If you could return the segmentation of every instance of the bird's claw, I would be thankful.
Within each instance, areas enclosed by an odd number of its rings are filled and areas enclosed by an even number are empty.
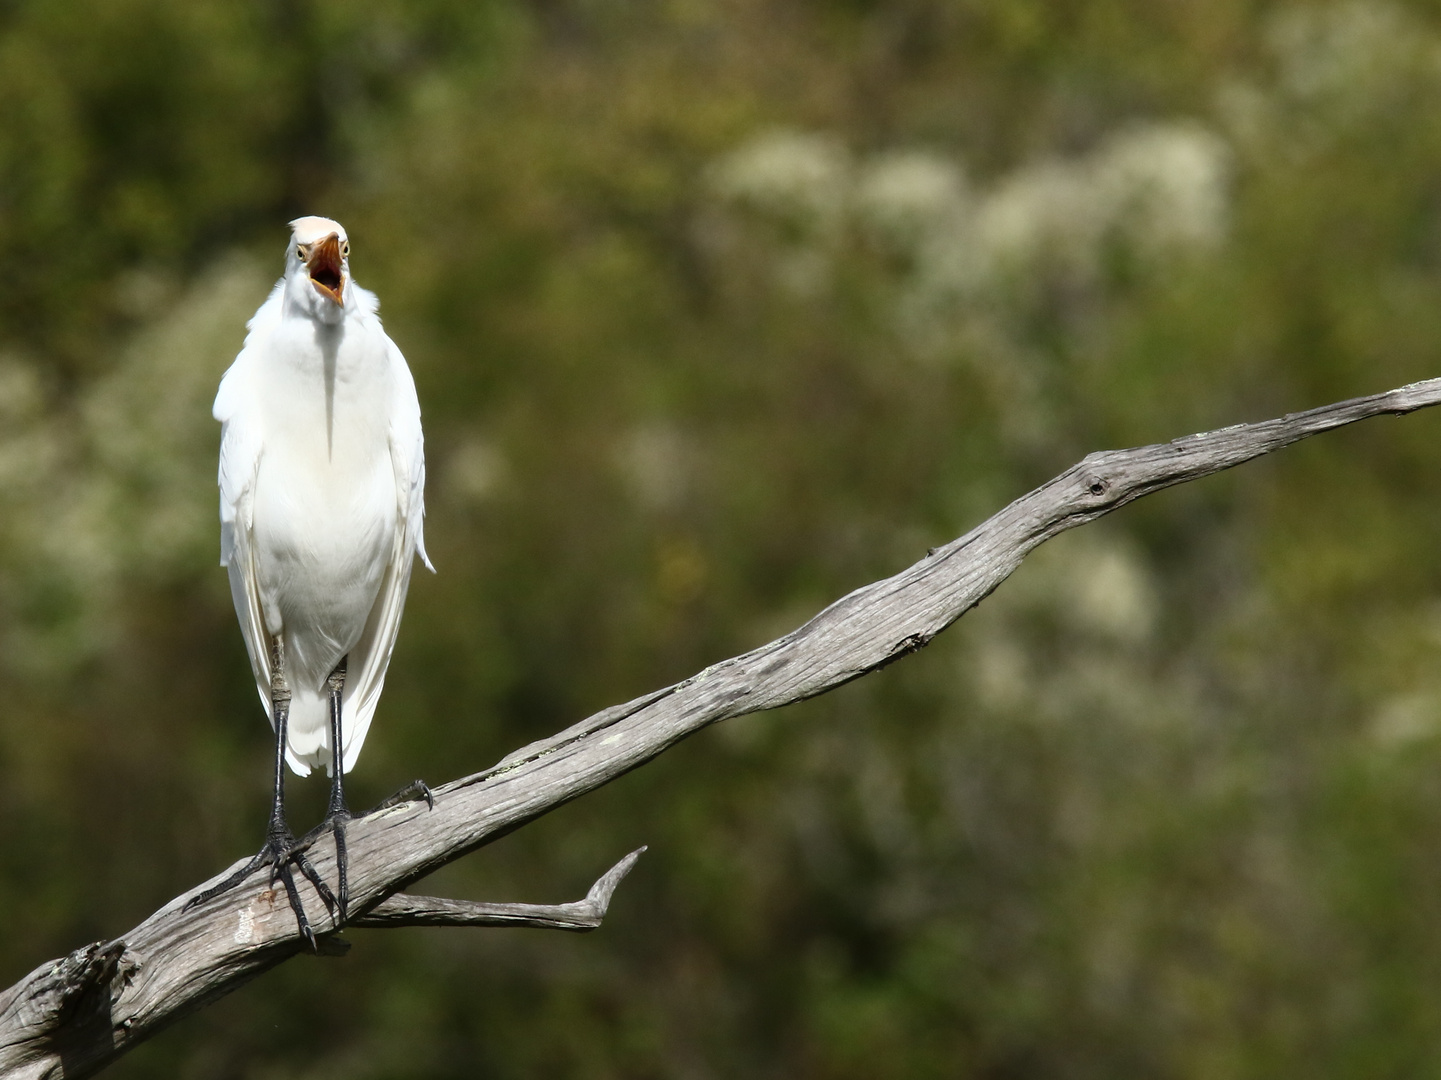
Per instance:
[[[357,816],[368,816],[395,806],[421,798],[426,802],[429,810],[434,810],[435,801],[433,793],[427,784],[422,780],[417,779],[406,785],[369,810]]]
[[[337,926],[344,921],[344,908],[305,855],[312,842],[310,834],[297,841],[285,826],[272,823],[265,845],[246,865],[215,885],[206,889],[187,900],[181,910],[188,911],[234,888],[263,866],[270,866],[270,886],[279,879],[284,886],[290,906],[296,917],[298,929],[312,953],[319,953],[316,937],[307,917],[291,870],[292,863],[312,885],[333,917],[340,912]],[[343,869],[341,875],[342,894],[346,890]]]
[[[348,920],[349,894],[346,825],[351,820],[421,797],[434,810],[434,794],[423,781],[416,780],[364,814],[353,815],[341,803],[334,805],[321,823],[297,840],[281,820],[272,820],[265,845],[246,865],[220,882],[191,897],[182,907],[182,912],[198,906],[237,886],[262,866],[269,866],[271,886],[278,880],[283,884],[301,935],[312,952],[319,952],[316,937],[303,908],[292,871],[292,864],[312,884],[339,929]],[[335,837],[338,889],[332,892],[305,854],[327,830]]]

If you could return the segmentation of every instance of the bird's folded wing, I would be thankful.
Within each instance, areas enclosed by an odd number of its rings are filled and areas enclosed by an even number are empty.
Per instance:
[[[222,380],[212,412],[222,424],[219,476],[221,529],[221,564],[228,569],[232,596],[265,713],[270,716],[271,650],[258,592],[252,542],[254,484],[263,444],[251,388],[255,366],[244,348]]]
[[[434,570],[425,552],[423,536],[425,466],[419,406],[413,380],[397,348],[389,342],[396,407],[392,414],[389,442],[396,487],[398,515],[391,560],[381,583],[379,593],[359,643],[349,653],[347,680],[348,714],[342,768],[349,773],[359,753],[379,699],[397,635],[415,558],[417,554],[429,569]]]

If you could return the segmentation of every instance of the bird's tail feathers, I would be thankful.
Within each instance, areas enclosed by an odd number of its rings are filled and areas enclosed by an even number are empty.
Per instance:
[[[285,755],[287,763],[297,775],[306,776],[314,769],[322,768],[330,775],[332,759],[329,725],[328,696],[307,688],[294,691],[291,701]],[[365,695],[353,699],[348,688],[342,697],[342,770],[348,774],[355,765],[372,719],[379,694]]]

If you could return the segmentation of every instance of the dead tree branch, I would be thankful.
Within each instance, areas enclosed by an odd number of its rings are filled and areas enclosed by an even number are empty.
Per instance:
[[[595,883],[582,901],[558,905],[509,904],[462,901],[395,893],[363,915],[350,921],[347,925],[376,928],[408,926],[451,926],[526,927],[587,932],[600,926],[614,891],[647,848],[643,846],[625,857]]]
[[[1094,454],[895,576],[857,589],[779,640],[706,669],[682,682],[604,711],[548,739],[526,746],[489,769],[436,788],[433,812],[419,801],[398,804],[352,822],[347,830],[353,925],[522,925],[584,930],[598,924],[613,889],[637,856],[633,854],[598,882],[585,902],[557,907],[469,904],[402,896],[399,891],[441,866],[646,762],[708,724],[810,698],[871,672],[923,646],[1003,582],[1031,550],[1062,531],[1082,525],[1149,493],[1227,469],[1310,436],[1381,414],[1403,414],[1441,403],[1441,378],[1276,419],[1193,435],[1164,444]],[[303,950],[286,897],[258,874],[253,881],[187,912],[179,896],[127,934],[41,966],[0,995],[0,1078],[89,1076],[156,1031]],[[317,931],[336,929],[332,915],[308,887],[304,903]],[[334,848],[326,839],[309,853],[318,871],[334,878]]]

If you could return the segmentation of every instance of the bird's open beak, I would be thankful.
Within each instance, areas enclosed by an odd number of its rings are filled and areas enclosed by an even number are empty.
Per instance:
[[[312,245],[306,263],[310,279],[316,289],[338,305],[343,305],[343,279],[339,237],[333,232],[330,236]]]

